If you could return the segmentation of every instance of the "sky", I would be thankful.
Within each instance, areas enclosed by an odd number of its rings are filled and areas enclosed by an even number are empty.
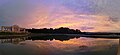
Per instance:
[[[94,32],[120,32],[120,9],[119,4],[120,6],[120,1],[118,0],[0,0],[0,26],[9,26],[17,24],[18,25],[22,27],[29,28],[52,28],[67,27],[75,29],[80,29],[81,31]]]

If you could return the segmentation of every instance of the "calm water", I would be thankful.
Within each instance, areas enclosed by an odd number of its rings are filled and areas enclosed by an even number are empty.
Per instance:
[[[117,39],[104,39],[96,38],[98,39],[94,38],[87,38],[81,37],[79,38],[72,38],[68,40],[63,41],[59,40],[54,40],[56,39],[50,40],[44,40],[40,39],[39,41],[39,39],[35,40],[34,38],[34,40],[26,38],[22,38],[8,39],[0,39],[0,55],[116,55],[117,51],[117,48],[119,44],[119,40]]]

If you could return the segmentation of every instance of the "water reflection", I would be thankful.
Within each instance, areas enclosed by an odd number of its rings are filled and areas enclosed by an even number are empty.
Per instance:
[[[27,40],[25,39],[29,37],[22,37],[20,38],[12,38],[8,39],[10,38],[4,39],[0,39],[0,43],[2,44],[3,43],[10,43],[17,44],[22,41],[23,41]]]
[[[86,38],[82,37],[68,36],[41,36],[37,37],[23,37],[19,38],[7,39],[0,39],[1,44],[0,45],[0,55],[116,55],[117,53],[117,48],[119,43],[118,41],[120,40],[116,39],[109,39],[93,38]],[[9,43],[13,43],[14,44],[9,44]],[[7,43],[5,44],[2,43]]]
[[[116,55],[117,53],[118,40],[114,39],[100,39],[88,38],[84,38],[82,37],[80,38],[76,39],[78,38],[71,39],[67,41],[65,41],[55,40],[55,39],[51,41],[49,40],[45,41],[35,40],[34,43],[39,49],[42,49],[43,51],[43,53],[41,54],[45,55],[50,55],[48,54],[57,55]],[[43,50],[44,49],[48,49],[47,50]],[[46,53],[47,51],[47,54]]]
[[[46,35],[44,36],[40,36],[28,37],[29,41],[30,39],[33,40],[46,40],[44,41],[50,40],[51,41],[55,39],[55,40],[66,41],[67,41],[74,38],[80,38],[80,36],[73,36],[61,35]]]

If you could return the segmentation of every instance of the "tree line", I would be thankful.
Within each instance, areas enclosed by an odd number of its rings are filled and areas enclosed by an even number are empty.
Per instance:
[[[58,34],[76,34],[81,33],[81,31],[77,29],[73,30],[75,29],[71,29],[66,27],[59,27],[61,28],[57,28],[55,29],[51,28],[47,29],[48,28],[37,29],[33,28],[31,29],[27,29],[25,30],[31,33],[45,33]]]

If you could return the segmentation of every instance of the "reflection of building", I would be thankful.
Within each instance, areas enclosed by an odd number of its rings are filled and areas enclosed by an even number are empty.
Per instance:
[[[12,25],[14,26],[2,26],[1,29],[2,32],[25,32],[25,28],[21,28],[17,25]]]
[[[0,43],[6,43],[19,44],[21,42],[26,40],[27,38],[28,37],[23,37],[21,38],[17,38],[5,39],[0,39]]]

